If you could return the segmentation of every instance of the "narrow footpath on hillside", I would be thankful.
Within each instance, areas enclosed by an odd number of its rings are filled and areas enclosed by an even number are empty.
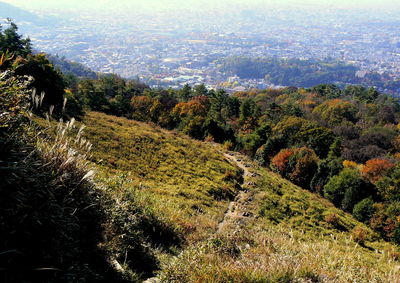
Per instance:
[[[248,160],[248,158],[236,152],[230,152],[226,153],[223,153],[224,157],[230,162],[243,170],[243,183],[240,188],[238,193],[234,199],[229,202],[227,209],[222,220],[218,223],[217,234],[230,234],[241,229],[254,220],[254,215],[251,208],[254,198],[255,191],[251,189],[257,185],[255,181],[258,174],[253,172],[254,163]],[[156,277],[146,279],[143,283],[161,283],[160,279]]]
[[[243,156],[238,153],[234,152],[230,152],[228,153],[224,153],[224,157],[229,161],[233,163],[243,170],[243,183],[239,191],[234,200],[230,201],[227,209],[221,222],[218,224],[217,233],[228,233],[239,229],[246,225],[250,221],[255,217],[251,211],[250,206],[254,198],[254,191],[251,190],[251,187],[255,185],[253,180],[257,175],[249,170],[252,166],[249,162],[246,162]]]

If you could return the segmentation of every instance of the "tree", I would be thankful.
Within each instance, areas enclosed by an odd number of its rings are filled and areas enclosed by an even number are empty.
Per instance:
[[[362,170],[362,175],[366,178],[372,183],[375,183],[381,178],[388,173],[390,169],[392,169],[395,165],[390,161],[386,159],[382,159],[376,158],[377,159],[372,159],[366,162],[366,163]]]
[[[238,115],[239,107],[239,103],[238,99],[234,97],[230,97],[228,93],[223,90],[218,90],[216,91],[210,91],[209,93],[210,107],[207,118],[205,124],[206,135],[210,135],[218,142],[222,142],[226,140],[235,140],[234,133],[229,123],[230,120]]]
[[[328,99],[332,99],[339,98],[341,95],[341,91],[339,87],[333,84],[321,84],[311,88],[311,91],[318,93],[318,95],[319,95]]]
[[[226,109],[228,98],[229,100],[229,95],[223,90],[219,90],[216,92],[211,92],[210,99],[210,105],[209,118],[213,120],[219,124],[224,125],[226,124],[226,118],[224,114],[228,111],[224,110]]]
[[[178,102],[175,92],[171,89],[168,90],[151,90],[154,94],[150,96],[157,99],[158,99],[163,106],[166,111],[172,110]],[[144,93],[151,91],[149,90],[151,89],[145,89]]]
[[[283,105],[282,110],[284,115],[289,116],[302,117],[304,114],[301,108],[297,105],[293,103],[288,103]]]
[[[96,81],[96,86],[100,92],[104,93],[104,95],[108,98],[113,98],[117,96],[118,95],[127,95],[125,91],[126,83],[124,79],[123,79],[119,76],[115,74],[106,74],[101,76],[100,76],[99,80]],[[129,99],[131,97],[128,97],[128,101]]]
[[[343,168],[342,164],[341,159],[328,157],[330,158],[318,161],[318,167],[310,185],[311,186],[311,190],[321,193],[323,188],[327,183],[330,179],[332,177],[339,174],[340,172]]]
[[[259,148],[264,144],[266,143],[271,133],[271,129],[269,125],[265,124],[264,124],[262,125],[261,125],[255,130],[251,133],[244,136],[241,140],[241,142],[243,146],[243,148],[248,154],[253,155],[257,150]]]
[[[0,26],[0,53],[4,53],[7,51],[15,55],[16,56],[20,56],[25,57],[32,53],[30,38],[23,39],[21,35],[18,34],[18,28],[16,24],[9,20],[8,21],[8,27],[3,32],[1,24]]]
[[[345,101],[341,99],[335,99],[329,100],[324,102],[318,106],[313,110],[313,113],[319,116],[330,125],[333,126],[340,125],[346,122],[356,122],[357,120],[356,115],[358,111],[355,105],[349,101]]]
[[[192,137],[200,139],[204,138],[204,128],[203,126],[208,112],[209,106],[209,99],[205,96],[198,96],[187,102],[180,102],[172,109],[171,114],[179,128],[185,133]]]
[[[196,85],[194,88],[194,95],[197,96],[208,96],[208,91],[205,85],[203,84],[199,84],[201,85]]]
[[[380,107],[379,111],[374,115],[376,115],[375,120],[378,123],[384,124],[391,123],[393,124],[396,123],[396,112],[395,107],[394,107],[390,105],[385,105],[381,107]]]
[[[271,161],[271,167],[282,175],[285,176],[285,175],[289,169],[288,165],[290,157],[295,154],[294,150],[290,149],[283,149],[276,155],[275,155]]]
[[[108,109],[108,102],[103,92],[101,92],[97,91],[94,85],[92,80],[84,80],[79,83],[78,88],[78,96],[83,98],[82,99],[86,102],[84,103],[92,110],[99,111],[103,111],[107,109]]]
[[[400,165],[399,162],[396,166],[391,169],[389,174],[379,179],[376,183],[380,197],[382,197],[384,200],[392,202],[396,201],[400,201]]]
[[[265,165],[269,165],[270,161],[282,148],[282,147],[286,147],[285,141],[282,136],[270,136],[267,140],[265,144],[258,148],[255,155],[255,159],[261,164],[267,166]]]
[[[346,168],[341,171],[339,175],[332,177],[329,181],[324,187],[324,196],[333,203],[337,206],[342,208],[348,211],[352,211],[354,205],[359,201],[368,195],[369,191],[367,185],[363,180],[358,170]]]
[[[193,96],[192,88],[187,84],[185,84],[183,88],[178,91],[178,95],[179,97],[182,101],[186,101],[190,100]]]
[[[371,87],[372,88],[366,89],[365,87],[361,86],[354,85],[350,85],[345,88],[344,93],[345,95],[350,97],[353,99],[357,99],[361,101],[367,102],[371,102],[375,100],[379,95],[379,92],[375,89]]]
[[[128,98],[121,94],[117,94],[117,95],[109,100],[110,113],[114,115],[121,116],[127,116],[132,112],[132,108],[130,104],[130,100]]]
[[[234,133],[230,127],[227,127],[223,125],[221,125],[215,121],[211,119],[207,118],[204,124],[205,136],[209,136],[212,137],[215,142],[217,142],[221,143],[228,140],[234,141],[235,139]]]
[[[210,105],[209,118],[213,120],[222,126],[226,126],[228,121],[232,118],[238,116],[239,112],[240,103],[236,97],[230,97],[228,93],[220,89],[215,92],[211,90],[209,94],[210,101]]]
[[[332,145],[336,138],[334,134],[330,129],[323,127],[318,127],[303,131],[298,133],[294,136],[294,140],[298,142],[298,145],[304,145],[314,150],[317,154],[319,156],[323,158],[327,157]]]
[[[248,128],[252,128],[256,125],[257,119],[260,115],[260,110],[253,99],[246,99],[241,103],[240,107],[239,124],[243,127],[246,123],[248,126]]]
[[[52,105],[56,107],[60,111],[63,104],[63,98],[65,87],[65,83],[63,79],[62,73],[58,70],[57,71],[47,58],[45,54],[41,53],[41,54],[32,55],[28,55],[21,65],[16,71],[16,75],[26,75],[34,77],[34,81],[32,85],[38,93],[44,92],[45,96],[43,102],[43,107],[48,107]]]
[[[279,135],[283,135],[287,140],[288,138],[288,144],[290,144],[290,142],[294,137],[297,133],[309,130],[314,128],[317,126],[315,122],[310,121],[303,118],[293,116],[289,116],[284,119],[278,123],[276,125],[273,129],[274,134]]]
[[[365,198],[356,204],[353,209],[353,215],[360,221],[366,223],[370,220],[375,211],[373,205],[374,205],[374,201],[370,198]]]
[[[297,148],[283,149],[272,159],[271,164],[271,168],[278,172],[283,176],[287,178],[296,184],[305,188],[308,188],[318,166],[318,158],[313,150],[305,147]]]
[[[371,159],[380,157],[381,156],[385,155],[385,150],[375,145],[366,145],[366,146],[355,143],[356,144],[347,148],[345,147],[343,151],[342,157],[345,159],[358,162],[363,163]]]
[[[288,178],[294,183],[304,188],[309,188],[311,182],[313,178],[318,167],[319,160],[317,156],[313,150],[306,147],[303,147],[295,150],[295,154],[289,158],[289,164],[293,164],[292,167],[291,173]]]
[[[206,117],[208,112],[208,99],[203,100],[199,98],[200,99],[194,99],[187,102],[182,102],[177,104],[173,109],[171,114],[181,119],[185,117],[189,117],[198,116]]]
[[[199,139],[203,139],[205,135],[204,130],[204,126],[205,118],[201,116],[195,116],[189,119],[188,118],[184,119],[184,120],[182,124],[182,132],[192,137],[193,138]]]
[[[342,144],[340,138],[335,138],[334,142],[331,144],[328,155],[328,158],[337,158],[341,156],[342,148]]]
[[[150,121],[151,119],[151,109],[156,101],[158,101],[147,96],[135,96],[131,98],[132,114],[132,118],[136,120],[143,121]]]

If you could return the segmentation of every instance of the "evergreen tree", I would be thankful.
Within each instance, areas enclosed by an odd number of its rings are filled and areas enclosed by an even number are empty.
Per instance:
[[[8,20],[8,27],[3,31],[2,25],[0,25],[0,53],[5,53],[7,50],[12,53],[16,56],[26,57],[27,55],[32,53],[31,44],[30,39],[28,38],[23,39],[21,35],[18,34],[18,29],[17,25],[10,20]]]

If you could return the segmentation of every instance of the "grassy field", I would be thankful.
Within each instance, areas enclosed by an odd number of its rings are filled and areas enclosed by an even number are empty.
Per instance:
[[[224,149],[218,145],[196,141],[176,132],[167,131],[155,126],[90,111],[82,122],[86,125],[85,136],[93,145],[90,159],[97,172],[96,179],[98,186],[106,188],[119,204],[144,210],[142,218],[155,217],[157,221],[147,221],[146,228],[139,223],[135,229],[158,230],[151,225],[164,225],[183,240],[174,246],[163,247],[162,242],[149,242],[156,257],[159,277],[168,282],[400,282],[400,253],[398,248],[382,240],[368,228],[321,197],[298,187],[256,164],[238,153],[231,153],[232,159],[226,158]],[[221,232],[217,227],[222,220],[227,222]],[[121,219],[121,226],[131,218]],[[124,229],[120,235],[126,235],[130,230]],[[229,218],[225,214],[229,205]],[[44,126],[46,121],[38,120]],[[110,212],[117,214],[117,209]]]

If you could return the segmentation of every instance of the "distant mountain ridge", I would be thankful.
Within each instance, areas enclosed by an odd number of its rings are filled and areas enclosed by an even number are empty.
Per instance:
[[[19,21],[40,22],[41,18],[33,13],[27,11],[12,5],[2,2],[0,2],[0,18],[11,18],[17,21]]]
[[[61,19],[53,16],[48,16],[44,17],[10,4],[4,2],[0,2],[0,20],[9,18],[20,25],[23,22],[27,22],[39,26],[50,25],[54,25],[61,21]]]

